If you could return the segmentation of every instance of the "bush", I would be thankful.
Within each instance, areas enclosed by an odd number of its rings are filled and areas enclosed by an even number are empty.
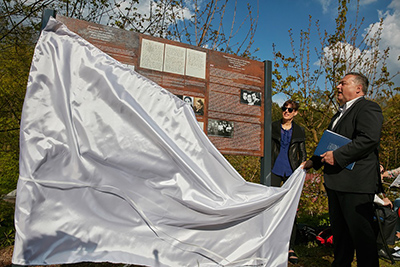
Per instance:
[[[326,193],[324,189],[323,182],[323,178],[322,174],[307,174],[306,177],[299,205],[297,216],[300,223],[303,222],[315,227],[325,226],[329,226],[328,201]]]

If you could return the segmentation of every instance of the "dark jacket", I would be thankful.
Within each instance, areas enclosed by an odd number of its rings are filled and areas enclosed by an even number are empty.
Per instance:
[[[298,125],[293,121],[292,124],[292,136],[288,153],[289,160],[292,171],[296,170],[301,163],[307,159],[305,144],[305,135],[304,128]],[[274,167],[275,161],[280,151],[281,133],[281,125],[282,121],[279,120],[272,123],[271,136],[272,134],[272,158],[271,156],[272,164],[272,168]]]
[[[330,189],[343,192],[360,193],[374,193],[379,192],[380,182],[378,150],[383,120],[382,110],[377,103],[361,98],[350,107],[332,129],[332,123],[339,114],[334,115],[328,128],[337,133],[352,139],[352,142],[337,149],[333,153],[335,161],[335,165],[324,164],[321,162],[321,158],[316,156],[312,157],[314,168],[317,169],[324,165],[324,172],[325,186]],[[355,162],[353,170],[349,170],[344,167],[353,162]]]

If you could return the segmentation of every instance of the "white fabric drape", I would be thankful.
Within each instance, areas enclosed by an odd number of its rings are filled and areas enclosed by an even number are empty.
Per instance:
[[[126,263],[153,266],[237,266],[250,265],[287,266],[288,243],[305,175],[304,170],[298,169],[280,189],[246,182],[215,148],[199,126],[191,108],[166,90],[135,72],[132,68],[116,61],[68,29],[58,21],[50,19],[36,46],[31,68],[21,122],[20,178],[18,182],[15,223],[16,233],[13,264],[30,265],[71,263],[84,261]]]

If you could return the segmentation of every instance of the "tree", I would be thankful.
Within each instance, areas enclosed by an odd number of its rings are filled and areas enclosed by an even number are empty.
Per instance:
[[[327,127],[333,114],[337,111],[338,106],[335,99],[337,82],[348,72],[357,71],[366,75],[370,81],[370,87],[367,97],[381,104],[385,118],[382,132],[381,153],[381,160],[388,166],[394,166],[388,161],[398,160],[397,150],[399,142],[398,127],[398,121],[395,115],[390,116],[391,112],[399,112],[398,107],[399,99],[396,93],[400,88],[394,88],[393,79],[399,72],[392,75],[387,71],[386,61],[390,50],[379,51],[379,43],[383,27],[382,20],[374,27],[370,27],[368,32],[362,37],[360,31],[364,18],[358,24],[358,9],[354,24],[350,24],[347,19],[347,0],[339,0],[338,15],[336,19],[336,28],[334,33],[330,34],[326,31],[322,31],[318,21],[314,21],[310,15],[308,28],[300,33],[300,48],[296,49],[292,31],[288,31],[292,48],[292,54],[288,56],[281,54],[274,45],[274,74],[273,86],[276,91],[283,93],[289,98],[299,101],[301,105],[297,122],[306,129],[307,143],[308,156],[312,154],[323,132]],[[326,203],[326,197],[322,192],[323,178],[316,184],[312,184],[313,189],[305,188],[305,192],[312,191],[313,203]],[[303,194],[301,200],[300,211],[309,215],[322,215],[314,213],[322,212],[326,210],[310,209],[306,206],[310,204],[310,198]],[[310,41],[313,36],[314,28],[321,45],[314,48],[318,61],[318,65],[311,62],[313,48],[310,47]]]
[[[398,94],[388,99],[381,99],[380,103],[384,106],[383,111],[384,118],[384,122],[382,131],[380,156],[382,164],[386,170],[393,169],[399,167],[400,163],[400,120],[399,116],[400,112],[400,95]]]
[[[171,31],[167,32],[174,36],[178,37],[178,40],[198,46],[206,47],[213,50],[217,50],[245,57],[251,57],[253,53],[258,50],[251,51],[258,22],[258,1],[257,2],[257,13],[254,14],[252,6],[246,2],[247,16],[240,22],[238,27],[236,27],[237,13],[237,9],[240,8],[237,0],[234,1],[234,12],[229,23],[226,23],[227,18],[226,12],[230,2],[227,0],[215,0],[209,1],[205,6],[201,1],[195,0],[193,6],[190,10],[190,13],[193,14],[191,20],[181,20],[182,23],[175,22],[176,27]],[[237,40],[236,37],[243,29],[246,34],[242,40]],[[183,1],[181,0],[181,6],[183,6]],[[225,27],[225,23],[229,26]]]
[[[164,38],[175,40],[193,45],[247,57],[251,57],[256,50],[251,50],[254,40],[258,19],[258,0],[255,8],[250,5],[249,1],[208,0],[204,1],[195,0],[190,2],[182,0],[131,0],[127,1],[95,0],[69,0],[65,1],[45,0],[26,1],[20,0],[13,1],[3,1],[0,5],[3,14],[2,18],[6,22],[5,27],[0,36],[0,40],[17,29],[19,25],[33,25],[38,29],[40,25],[40,15],[44,8],[53,9],[59,14],[70,17],[90,21],[101,24],[108,25]],[[243,9],[244,4],[248,15],[240,19],[236,11],[239,8]],[[226,12],[230,6],[233,10],[233,14]],[[238,36],[244,31],[244,38]]]
[[[383,27],[382,20],[373,29],[372,26],[365,35],[361,36],[360,29],[363,24],[364,18],[358,24],[358,9],[354,25],[347,22],[348,0],[339,0],[338,15],[336,19],[336,28],[334,33],[329,35],[327,31],[322,32],[319,23],[315,21],[316,32],[320,41],[320,47],[314,48],[318,59],[318,65],[313,65],[311,61],[311,54],[310,41],[313,31],[313,20],[310,15],[308,28],[300,33],[300,48],[296,50],[292,33],[289,31],[292,48],[292,55],[285,56],[274,48],[274,87],[277,92],[281,92],[301,103],[301,108],[299,114],[301,118],[301,123],[305,128],[307,132],[312,133],[307,140],[307,148],[311,153],[315,148],[317,143],[323,132],[327,127],[331,117],[338,108],[335,99],[337,82],[348,72],[355,71],[361,72],[369,78],[370,86],[368,97],[374,100],[393,96],[400,88],[394,88],[393,79],[399,72],[392,75],[388,72],[386,63],[389,53],[388,48],[383,51],[379,51],[379,42]]]

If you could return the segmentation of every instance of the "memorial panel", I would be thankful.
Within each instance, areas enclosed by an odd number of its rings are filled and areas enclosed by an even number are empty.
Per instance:
[[[57,20],[61,21],[70,29],[100,49],[122,63],[132,66],[137,72],[170,91],[192,106],[198,121],[215,146],[224,154],[230,154],[263,156],[264,120],[264,63],[216,51],[124,30],[57,15]]]

